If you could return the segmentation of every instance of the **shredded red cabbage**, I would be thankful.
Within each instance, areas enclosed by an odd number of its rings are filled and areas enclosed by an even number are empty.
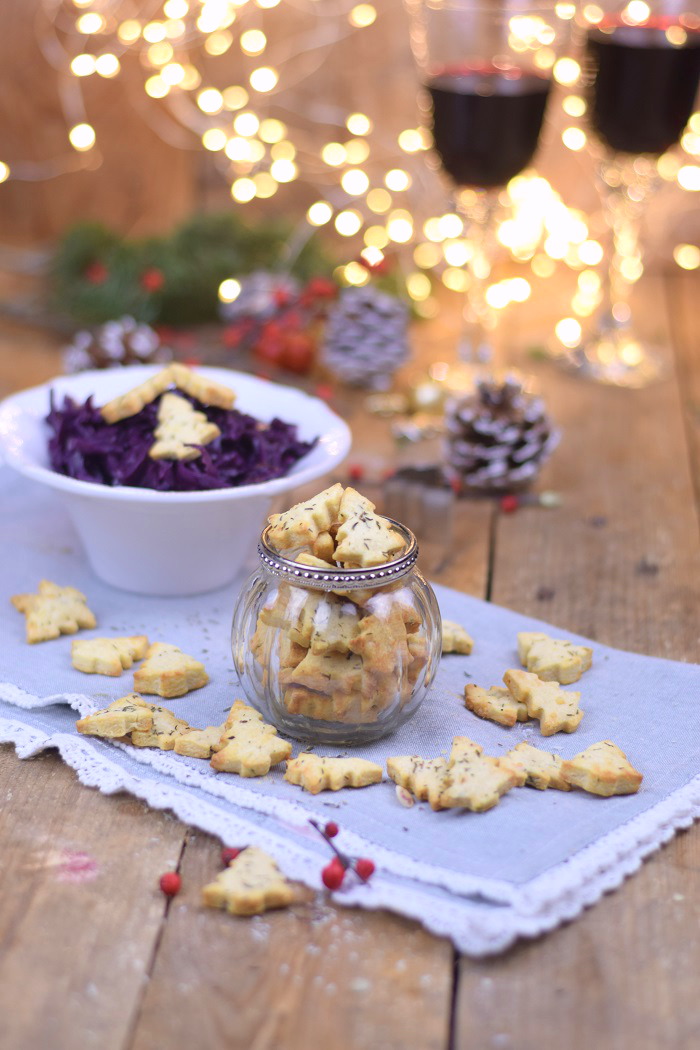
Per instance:
[[[113,424],[107,424],[89,397],[82,405],[65,396],[62,407],[56,405],[52,391],[49,415],[45,418],[52,432],[48,443],[50,462],[53,470],[76,479],[111,486],[124,485],[161,491],[198,491],[242,486],[284,476],[296,462],[309,452],[315,443],[299,440],[296,426],[276,418],[265,424],[235,409],[227,410],[205,406],[190,398],[193,405],[219,427],[222,434],[206,446],[200,447],[201,456],[189,461],[155,460],[148,456],[157,422],[158,399],[133,416]]]

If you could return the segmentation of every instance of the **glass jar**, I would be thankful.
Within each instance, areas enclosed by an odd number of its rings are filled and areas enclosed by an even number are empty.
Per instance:
[[[388,518],[406,542],[402,554],[386,564],[366,569],[316,569],[277,554],[267,541],[268,527],[262,534],[258,550],[260,565],[239,594],[233,620],[232,647],[234,662],[249,703],[285,735],[308,742],[353,745],[375,740],[394,731],[415,713],[434,678],[441,652],[441,617],[433,590],[417,569],[418,546],[412,532]]]

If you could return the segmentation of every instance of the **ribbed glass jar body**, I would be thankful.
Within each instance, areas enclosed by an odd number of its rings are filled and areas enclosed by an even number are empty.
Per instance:
[[[434,678],[441,652],[441,613],[431,587],[416,568],[417,550],[415,539],[404,527],[396,525],[407,539],[404,553],[394,561],[372,569],[315,570],[280,556],[268,546],[264,532],[259,546],[260,566],[242,588],[234,614],[232,637],[233,659],[249,703],[284,734],[308,742],[351,745],[372,741],[392,732],[415,713]]]

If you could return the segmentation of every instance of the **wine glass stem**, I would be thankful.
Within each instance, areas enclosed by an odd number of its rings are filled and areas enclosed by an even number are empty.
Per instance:
[[[498,203],[497,191],[477,191],[476,202],[471,196],[467,204],[458,193],[457,206],[465,222],[466,232],[471,252],[468,264],[468,285],[464,304],[462,328],[458,350],[459,360],[471,364],[490,364],[493,360],[493,332],[495,328],[496,312],[488,302],[486,294],[491,273],[494,244],[494,217]]]
[[[599,172],[603,205],[611,235],[607,280],[603,288],[603,296],[600,314],[600,328],[607,331],[614,330],[620,332],[631,328],[631,311],[629,303],[632,286],[642,272],[642,254],[640,244],[640,228],[644,209],[656,185],[656,179],[636,171],[633,162],[619,163],[613,160],[602,164]]]

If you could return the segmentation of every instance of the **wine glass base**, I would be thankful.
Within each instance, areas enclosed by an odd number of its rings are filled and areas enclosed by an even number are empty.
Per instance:
[[[663,378],[668,370],[665,356],[660,348],[647,345],[636,338],[631,332],[611,330],[603,332],[562,353],[560,348],[555,359],[569,371],[599,383],[629,388],[642,388]]]

